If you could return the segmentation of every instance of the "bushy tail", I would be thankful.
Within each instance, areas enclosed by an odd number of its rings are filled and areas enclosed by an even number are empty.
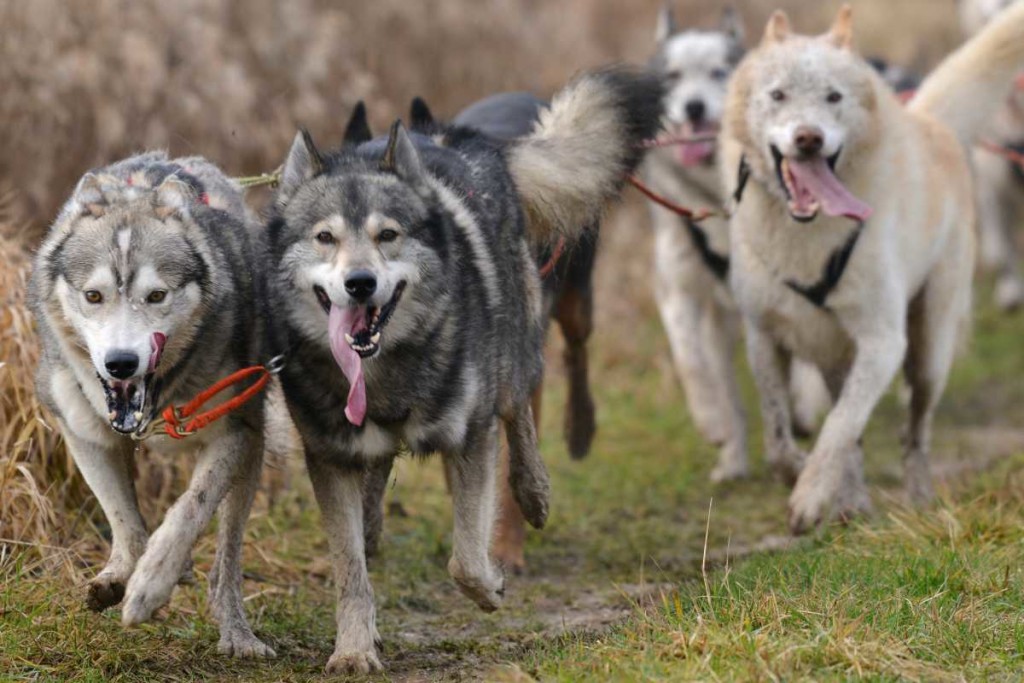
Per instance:
[[[576,79],[554,97],[550,109],[543,112],[532,132],[514,142],[509,155],[510,168],[525,206],[530,236],[536,241],[549,241],[556,233],[571,237],[596,220],[607,202],[617,196],[627,174],[633,171],[643,156],[642,142],[656,135],[660,125],[663,90],[661,79],[651,72],[620,66],[584,74]]]
[[[1010,91],[1015,78],[1024,65],[1024,3],[1015,3],[999,15],[983,30],[940,64],[934,72],[926,79],[909,105],[912,110],[924,112],[948,125],[965,144],[971,144],[990,122]]]

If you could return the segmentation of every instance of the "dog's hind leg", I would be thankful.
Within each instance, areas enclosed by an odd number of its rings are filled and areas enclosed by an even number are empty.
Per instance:
[[[375,459],[365,470],[363,482],[363,511],[365,550],[367,558],[376,556],[383,527],[383,499],[393,465],[393,457]]]
[[[162,524],[153,534],[127,585],[121,621],[130,626],[149,620],[157,609],[167,603],[174,587],[190,559],[192,550],[199,536],[208,525],[214,513],[251,454],[261,448],[261,439],[251,429],[228,429],[218,438],[201,449],[188,488],[169,509]]]
[[[336,622],[337,630],[334,650],[326,666],[327,674],[367,673],[382,669],[377,652],[377,644],[380,640],[375,621],[375,608],[372,589],[366,569],[363,520],[363,472],[340,469],[323,463],[307,453],[307,466],[321,513],[330,551],[337,594]]]
[[[210,602],[213,613],[219,624],[220,630],[219,653],[238,658],[276,657],[275,652],[254,635],[245,614],[242,589],[243,585],[242,554],[245,527],[260,480],[263,456],[261,448],[256,448],[243,455],[238,477],[233,483],[220,507],[217,550],[210,576]],[[257,434],[253,441],[260,440]]]
[[[765,459],[772,472],[788,484],[794,483],[802,470],[806,457],[794,440],[788,390],[788,369],[791,359],[789,354],[778,348],[769,335],[748,319],[745,325],[748,358],[758,389],[764,426]]]
[[[723,431],[724,440],[721,444],[718,461],[710,476],[713,482],[729,481],[746,477],[749,472],[747,450],[746,420],[736,376],[733,354],[735,349],[736,337],[735,330],[731,328],[730,313],[716,302],[708,302],[701,318],[701,343],[708,366],[714,377],[714,389],[718,394],[717,402],[722,413],[719,418]]]
[[[977,150],[973,156],[977,177],[976,187],[981,264],[996,273],[995,297],[997,305],[1004,310],[1012,310],[1024,305],[1024,280],[1020,268],[1020,255],[1016,247],[1012,232],[1016,210],[1020,206],[1018,182],[1005,159],[984,150]]]
[[[911,392],[909,418],[904,438],[904,485],[910,501],[917,504],[928,502],[934,496],[928,460],[932,422],[935,410],[943,391],[955,356],[960,329],[969,314],[971,270],[965,260],[947,256],[944,263],[932,275],[922,291],[911,304],[908,317],[908,351],[904,366],[905,376]],[[962,254],[963,250],[950,249],[948,253],[957,255]]]
[[[444,461],[448,471],[454,508],[453,553],[448,565],[449,573],[464,593],[485,611],[492,611],[500,607],[504,593],[505,581],[501,573],[493,564],[490,557],[491,535],[495,520],[496,498],[495,486],[498,449],[498,426],[496,422],[486,428],[476,430],[468,435],[466,448],[460,453],[446,453]]]
[[[592,268],[586,268],[581,264],[579,273],[570,272],[571,281],[567,283],[556,304],[555,313],[565,341],[564,360],[569,381],[568,398],[564,420],[564,433],[570,455],[574,459],[582,459],[588,454],[596,431],[594,402],[591,393],[589,383],[587,342],[593,331],[593,293],[590,280]],[[579,248],[592,250],[597,248],[589,243]]]
[[[60,425],[74,460],[89,487],[98,500],[111,527],[112,541],[110,556],[104,569],[89,582],[86,604],[90,610],[99,611],[119,603],[123,598],[128,581],[146,547],[147,535],[144,522],[139,511],[133,479],[132,456],[133,443],[124,438],[111,445],[96,444],[78,436],[66,425]]]

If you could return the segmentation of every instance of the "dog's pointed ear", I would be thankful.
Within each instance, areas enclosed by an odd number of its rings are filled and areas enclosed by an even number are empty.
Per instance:
[[[72,194],[72,200],[75,205],[77,215],[83,215],[88,213],[95,217],[100,217],[106,212],[108,201],[104,193],[104,180],[97,174],[89,171],[81,178]]]
[[[791,30],[788,16],[783,10],[776,10],[769,19],[763,37],[762,44],[769,44],[783,42],[789,37]]]
[[[720,22],[720,27],[723,32],[734,40],[737,44],[743,44],[745,39],[745,29],[742,18],[734,6],[728,4],[723,10]]]
[[[665,0],[659,12],[656,27],[655,37],[656,41],[660,43],[664,42],[677,32],[677,27],[671,0]]]
[[[366,106],[361,99],[354,108],[345,130],[343,140],[343,146],[361,144],[372,139],[372,132],[368,123]]]
[[[302,184],[323,172],[324,168],[323,159],[316,147],[308,130],[302,129],[296,135],[283,168],[278,195],[279,201],[287,201]]]
[[[395,174],[418,192],[423,192],[427,190],[426,173],[418,152],[400,120],[396,120],[391,128],[387,147],[384,155],[380,163],[381,170]]]
[[[435,119],[429,107],[423,98],[417,96],[413,98],[410,107],[410,123],[413,130],[427,128],[435,124]]]
[[[155,190],[155,198],[154,202],[156,215],[162,219],[175,215],[182,217],[188,217],[192,206],[199,199],[195,187],[173,174],[166,177]]]
[[[840,49],[851,50],[853,45],[853,13],[852,6],[847,3],[840,8],[836,18],[826,38],[833,44]]]

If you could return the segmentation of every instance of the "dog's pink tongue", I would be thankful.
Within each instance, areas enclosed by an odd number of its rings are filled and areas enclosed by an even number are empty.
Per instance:
[[[816,198],[827,215],[834,216],[842,216],[861,221],[867,220],[873,213],[872,208],[849,192],[834,174],[824,157],[807,161],[790,159],[788,164],[799,195],[805,190]]]
[[[361,357],[347,342],[345,338],[346,333],[354,336],[359,327],[365,326],[365,309],[348,307],[342,308],[332,305],[329,315],[328,327],[329,339],[333,356],[351,385],[345,410],[346,418],[353,424],[359,426],[363,424],[367,407],[365,382],[361,365]]]
[[[685,143],[678,145],[677,150],[678,162],[685,167],[691,167],[699,165],[707,161],[713,154],[715,150],[714,141],[705,141]],[[695,137],[709,134],[711,130],[708,126],[695,126],[686,122],[680,129],[682,137]]]

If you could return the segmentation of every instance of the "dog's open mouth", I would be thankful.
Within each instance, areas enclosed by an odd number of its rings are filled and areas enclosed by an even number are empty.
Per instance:
[[[403,294],[406,284],[403,280],[396,287],[389,301],[381,307],[365,305],[340,307],[333,303],[323,288],[315,285],[314,292],[322,308],[328,313],[328,336],[332,354],[349,383],[349,391],[345,412],[347,419],[354,425],[362,425],[366,414],[366,392],[361,360],[371,358],[379,352],[383,333]]]
[[[129,434],[138,430],[144,421],[147,407],[147,399],[151,385],[152,373],[145,376],[128,380],[107,380],[99,377],[104,390],[108,413],[108,419],[111,426],[115,431],[124,434]]]
[[[324,289],[318,285],[314,287],[314,292],[323,310],[330,316],[336,309],[340,317],[343,339],[361,358],[370,358],[378,352],[383,331],[394,312],[404,291],[406,284],[403,280],[396,287],[391,299],[382,307],[362,305],[342,309],[334,305]]]
[[[819,156],[802,159],[785,157],[777,147],[772,145],[771,150],[778,179],[787,196],[790,215],[797,222],[809,222],[814,220],[820,211],[830,216],[841,216],[864,222],[873,212],[872,208],[849,192],[835,175],[835,167],[842,150],[827,158]]]
[[[692,139],[693,141],[680,144],[676,146],[677,163],[685,167],[692,167],[712,163],[715,153],[715,140],[710,138],[718,133],[719,127],[717,122],[703,121],[695,124],[688,121],[677,127],[678,137],[686,139]]]

